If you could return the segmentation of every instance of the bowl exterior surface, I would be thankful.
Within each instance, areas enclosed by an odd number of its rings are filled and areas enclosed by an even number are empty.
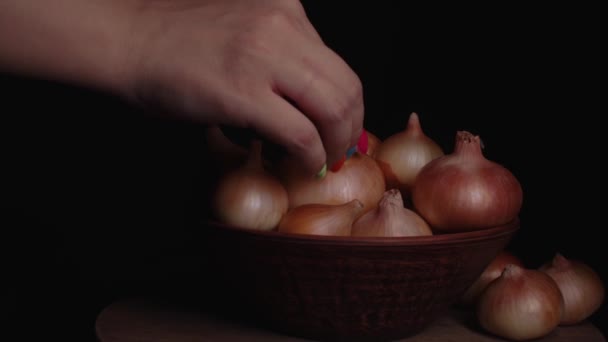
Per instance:
[[[387,340],[403,338],[419,332],[457,301],[499,251],[503,250],[519,227],[519,222],[490,231],[465,234],[463,239],[448,236],[384,241],[369,239],[336,239],[291,237],[272,232],[257,233],[228,228],[214,224],[207,224],[205,235],[205,248],[214,279],[221,293],[216,296],[222,296],[272,329],[294,336],[320,340]]]

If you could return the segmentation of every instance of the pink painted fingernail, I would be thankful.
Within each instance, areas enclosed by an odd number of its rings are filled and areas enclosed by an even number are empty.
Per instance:
[[[366,154],[368,150],[368,137],[367,132],[364,128],[359,139],[357,146],[358,151],[363,154]]]

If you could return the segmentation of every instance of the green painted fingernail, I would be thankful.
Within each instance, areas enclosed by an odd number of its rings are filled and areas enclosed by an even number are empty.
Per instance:
[[[321,179],[324,178],[327,172],[327,166],[328,165],[324,164],[321,170],[317,173],[316,177]]]

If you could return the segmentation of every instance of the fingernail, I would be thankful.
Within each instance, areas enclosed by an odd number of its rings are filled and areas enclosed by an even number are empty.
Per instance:
[[[333,164],[331,168],[330,167],[330,171],[335,172],[339,171],[340,169],[343,165],[346,159],[344,155],[340,160]]]
[[[321,170],[317,173],[316,177],[321,179],[324,178],[327,172],[327,166],[328,165],[324,164]]]
[[[363,154],[366,154],[368,150],[368,140],[367,131],[364,129],[359,139],[357,146],[358,151]]]

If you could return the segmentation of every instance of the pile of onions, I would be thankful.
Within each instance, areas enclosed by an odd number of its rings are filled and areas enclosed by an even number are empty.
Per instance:
[[[411,112],[406,129],[382,141],[365,129],[357,145],[358,151],[327,171],[325,177],[317,178],[303,173],[298,164],[286,161],[282,164],[265,165],[261,155],[261,142],[253,143],[246,166],[241,166],[247,151],[228,140],[217,126],[210,126],[206,133],[208,149],[217,160],[214,169],[224,171],[212,201],[216,218],[225,223],[247,228],[268,230],[275,229],[287,210],[310,204],[325,205],[343,205],[357,199],[363,206],[356,219],[375,209],[359,226],[368,225],[366,229],[354,229],[356,235],[408,236],[433,234],[425,228],[444,233],[481,229],[508,223],[519,214],[523,196],[520,184],[511,172],[497,163],[488,160],[482,155],[479,137],[465,131],[457,132],[454,152],[446,156],[438,145],[422,131],[418,115]],[[405,206],[395,206],[396,192],[384,193],[388,190],[396,190]],[[407,219],[408,224],[399,227],[391,222]],[[396,215],[400,215],[398,219],[385,219]]]
[[[396,189],[392,189],[385,192],[377,207],[373,210],[369,211],[354,222],[352,229],[352,236],[380,237],[415,236],[425,236],[432,235],[431,227],[415,212],[404,207],[403,200],[400,192]]]
[[[523,262],[517,257],[511,253],[505,250],[503,250],[496,256],[484,270],[482,273],[466,291],[461,298],[460,304],[466,307],[474,305],[480,295],[490,282],[499,277],[500,277],[506,266],[510,264],[516,265],[524,268]]]
[[[213,213],[218,221],[238,227],[261,230],[274,230],[288,209],[288,196],[285,189],[277,178],[264,169],[261,153],[261,142],[256,140],[252,144],[248,158],[245,164],[227,173],[221,177],[213,196]]]
[[[456,135],[455,149],[453,153],[434,159],[421,169],[415,181],[412,193],[412,201],[415,209],[435,230],[446,232],[454,232],[481,229],[508,223],[517,217],[522,206],[523,196],[521,185],[515,176],[505,167],[487,159],[482,154],[480,138],[466,131],[459,131]]]
[[[599,276],[591,267],[579,261],[569,260],[558,253],[550,262],[546,262],[538,269],[527,269],[522,266],[520,259],[509,253],[503,251],[487,268],[479,279],[469,290],[474,289],[477,296],[471,296],[467,302],[476,304],[476,316],[482,328],[496,335],[513,340],[529,340],[547,335],[560,325],[570,325],[580,323],[592,315],[603,303],[605,296],[604,286]],[[482,282],[487,284],[483,286],[475,285]]]
[[[408,197],[417,175],[421,168],[434,159],[445,154],[440,146],[433,140],[424,133],[421,127],[418,115],[415,113],[411,113],[405,130],[390,136],[379,145],[375,154],[375,158],[383,171],[387,184],[387,188],[396,188],[400,190],[403,196]]]
[[[519,341],[537,338],[547,335],[559,325],[564,307],[564,300],[559,288],[553,279],[543,272],[536,270],[531,270],[509,263],[498,278],[491,282],[482,293],[477,303],[476,314],[479,323],[486,331],[505,338]]]
[[[374,208],[385,192],[385,183],[384,176],[378,165],[372,157],[357,152],[344,162],[343,166],[336,172],[329,170],[323,179],[314,178],[307,174],[303,174],[297,165],[287,164],[281,165],[279,176],[288,193],[289,201],[289,207],[293,208],[307,204],[344,204],[356,199],[360,201],[364,207],[362,214]]]
[[[271,165],[273,173],[267,172],[261,153],[261,142],[254,139],[249,153],[226,138],[217,126],[211,126],[206,132],[208,152],[216,163],[214,169],[223,172],[213,193],[212,208],[216,219],[225,224],[256,230],[277,230],[282,233],[334,236],[393,237],[433,235],[435,231],[446,233],[483,229],[508,223],[517,218],[523,202],[523,193],[520,183],[508,169],[484,157],[479,137],[465,131],[457,131],[454,152],[446,155],[435,142],[423,133],[417,114],[412,112],[406,129],[382,141],[366,130],[357,145],[358,151],[328,171],[324,178],[316,178],[304,173],[294,164]],[[546,335],[559,325],[576,324],[590,317],[603,303],[605,296],[604,285],[596,272],[584,263],[567,259],[559,254],[536,270],[526,269],[519,258],[503,249],[488,265],[483,272],[461,297],[459,304],[474,306],[479,325],[488,332],[512,340],[528,340]],[[411,200],[412,210],[404,206],[404,196]]]
[[[579,261],[569,260],[557,253],[551,261],[546,263],[539,268],[544,272],[554,279],[561,291],[564,298],[564,312],[560,322],[561,325],[569,325],[576,324],[586,319],[594,313],[603,303],[605,296],[605,291],[603,283],[597,273],[589,266]]]

